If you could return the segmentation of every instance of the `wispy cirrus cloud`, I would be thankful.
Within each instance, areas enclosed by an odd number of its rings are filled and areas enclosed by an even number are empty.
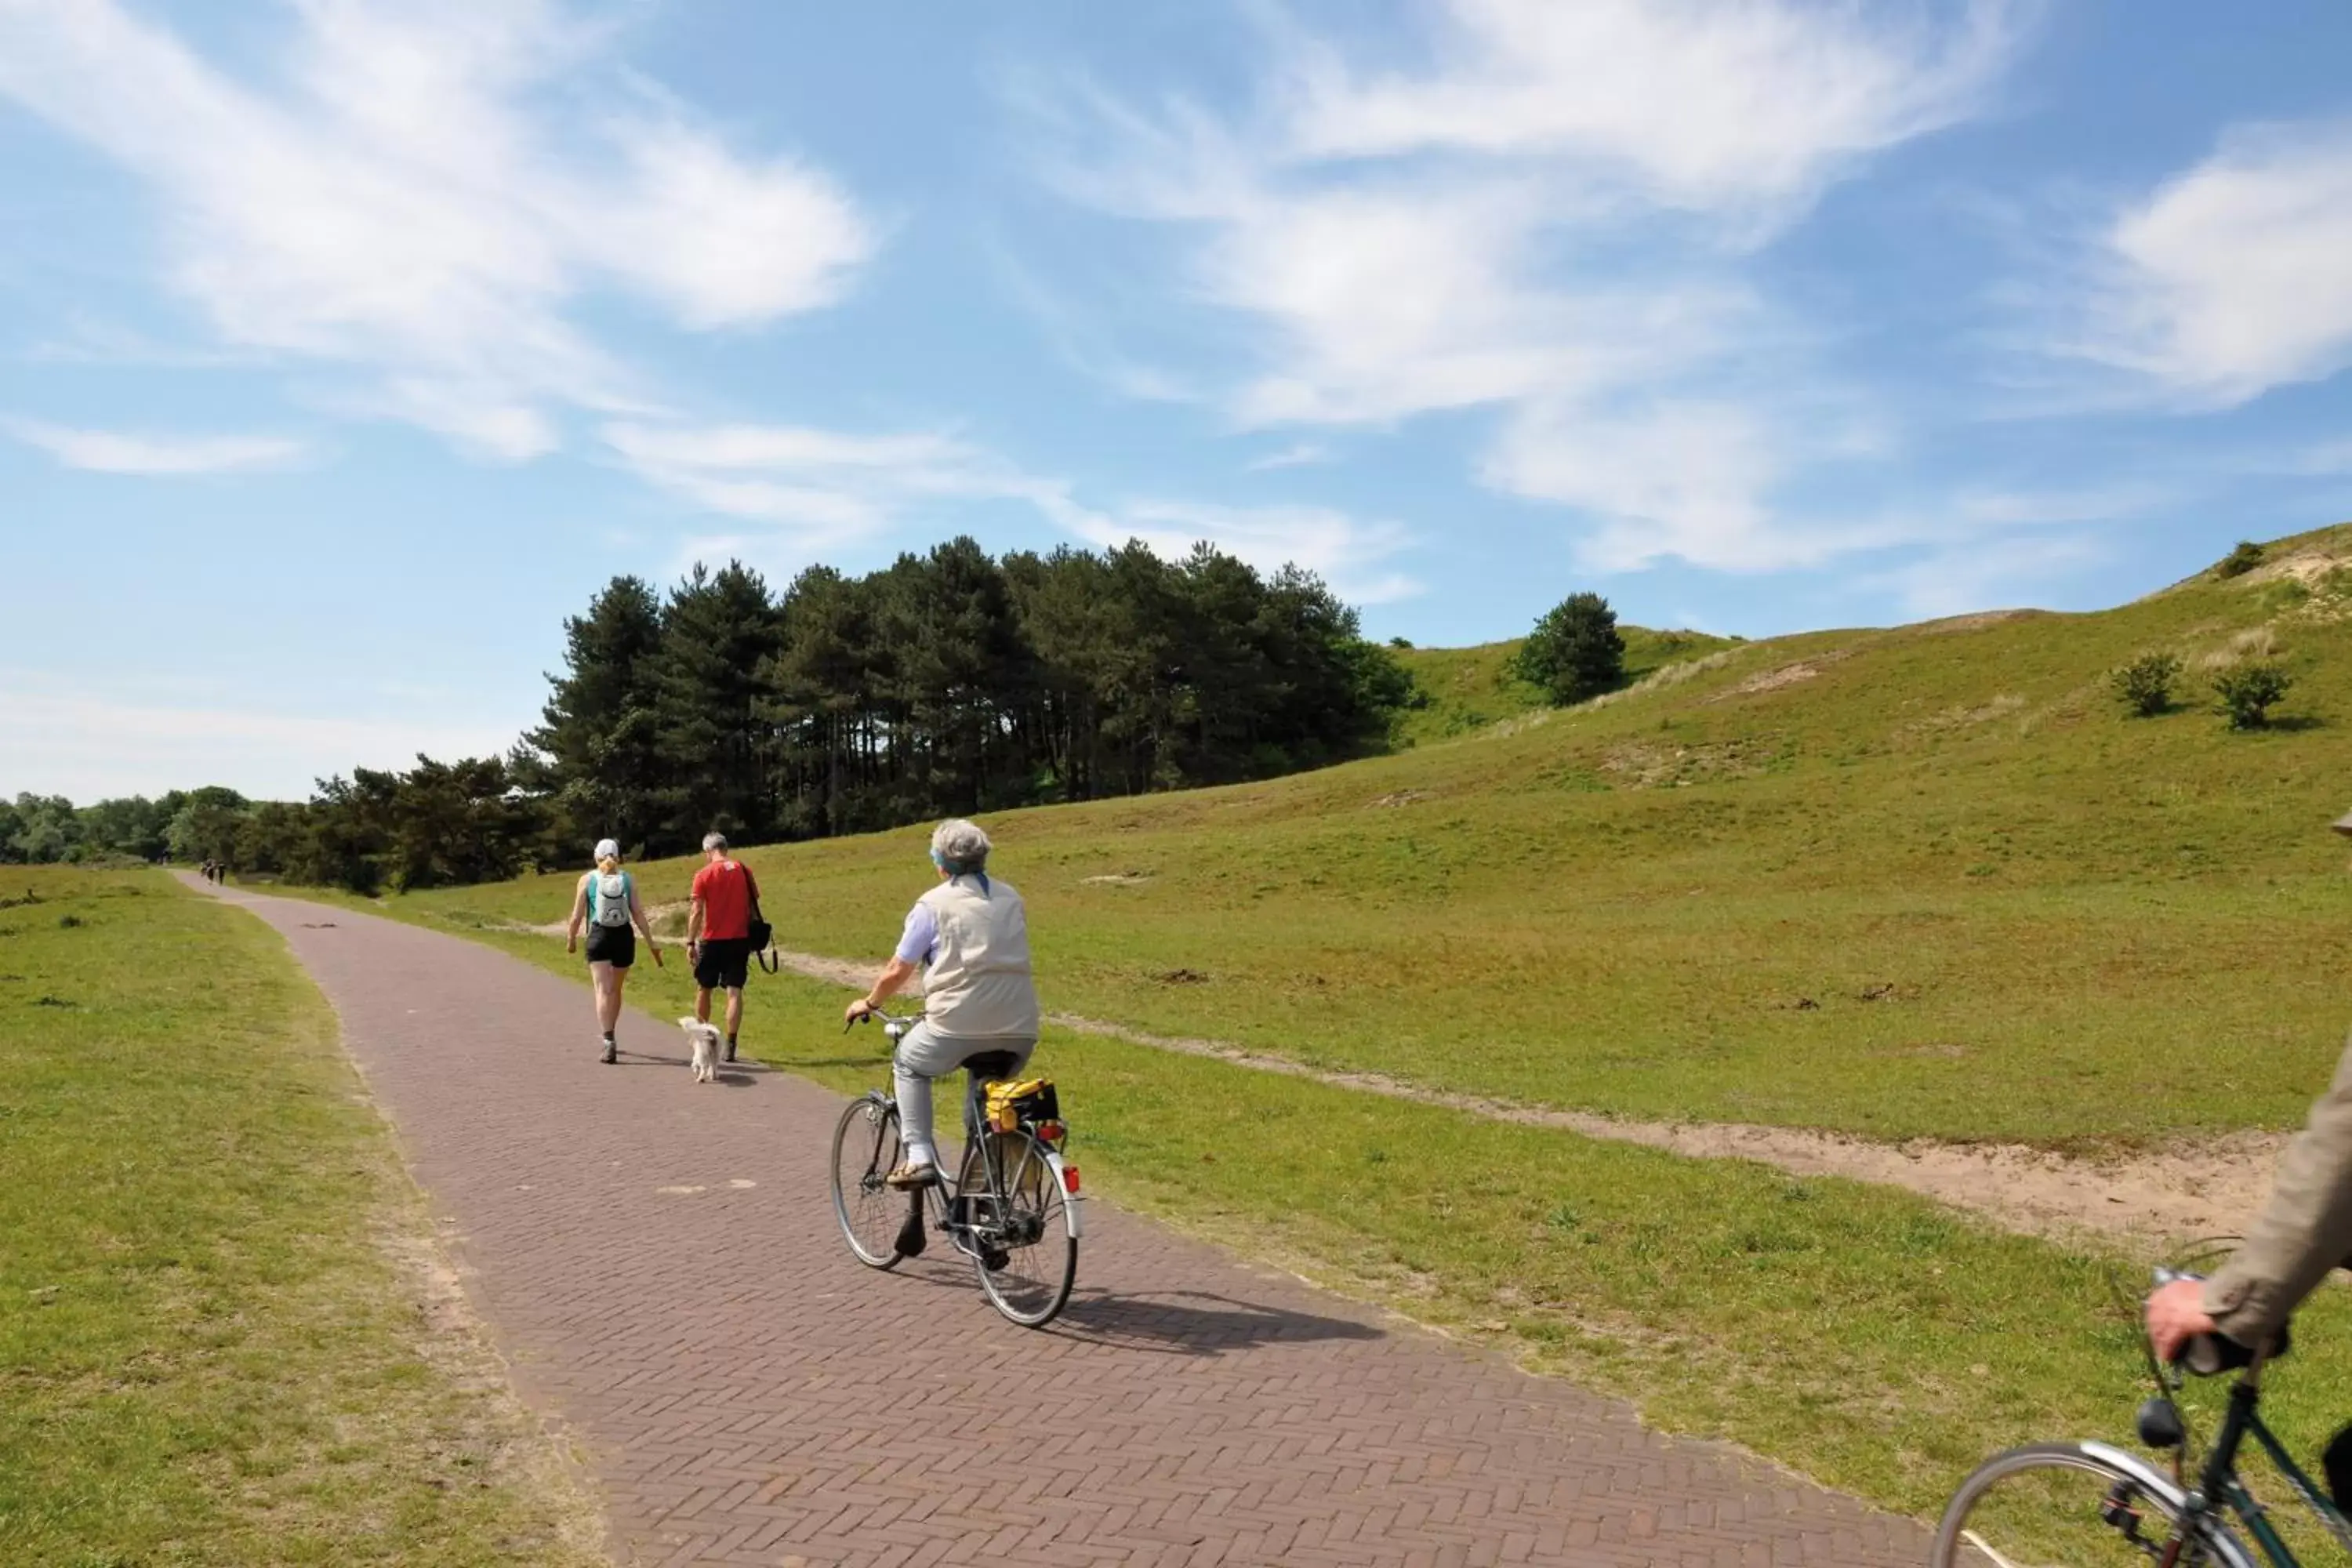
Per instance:
[[[1245,465],[1245,471],[1259,472],[1326,464],[1335,460],[1328,447],[1314,443],[1297,443],[1255,458]]]
[[[151,476],[187,476],[286,468],[299,465],[311,454],[306,442],[273,436],[202,436],[131,433],[69,427],[32,420],[0,416],[0,431],[47,454],[63,467],[99,473]]]
[[[1223,116],[1185,100],[1147,110],[1083,83],[1015,86],[1014,96],[1045,139],[1044,176],[1070,198],[1117,216],[1178,226],[1192,234],[1183,282],[1192,295],[1256,327],[1257,361],[1229,382],[1221,403],[1242,426],[1391,424],[1435,410],[1495,408],[1503,418],[1477,471],[1492,488],[1573,508],[1592,521],[1589,552],[1619,568],[1675,554],[1704,565],[1749,569],[1815,558],[1832,537],[1784,517],[1775,489],[1805,467],[1854,455],[1849,411],[1822,426],[1816,413],[1838,395],[1807,354],[1815,329],[1764,294],[1748,258],[1803,217],[1827,187],[1901,143],[1981,113],[2031,26],[2032,6],[1990,0],[1894,12],[1761,0],[1729,7],[1687,0],[1434,0],[1407,67],[1376,63],[1276,12],[1268,30],[1272,57],[1250,110]],[[1700,432],[1726,439],[1723,450],[1695,454],[1682,438]],[[1552,439],[1575,447],[1575,465],[1545,453]]]
[[[1362,520],[1336,508],[1300,505],[1231,506],[1147,498],[1098,507],[1082,500],[1071,480],[1034,474],[961,437],[938,432],[850,434],[803,426],[741,424],[697,426],[623,422],[605,426],[604,440],[624,467],[704,514],[762,525],[762,532],[709,533],[691,542],[696,552],[811,560],[819,551],[876,542],[927,508],[957,502],[1002,501],[1026,507],[1074,539],[1108,549],[1139,540],[1165,559],[1179,559],[1203,542],[1268,572],[1294,563],[1323,576],[1341,595],[1360,603],[1387,602],[1419,591],[1419,583],[1391,564],[1413,543],[1409,531],[1394,521]]]
[[[240,78],[114,0],[75,0],[60,5],[0,4],[0,99],[15,102],[141,178],[156,200],[167,284],[199,309],[223,344],[347,374],[341,407],[421,425],[487,457],[524,459],[562,445],[561,415],[571,408],[618,413],[659,402],[642,376],[580,324],[576,306],[600,290],[634,296],[686,330],[754,326],[832,302],[877,242],[872,224],[829,176],[791,155],[740,153],[677,104],[618,71],[603,57],[610,34],[552,0],[485,5],[455,0],[308,0],[295,6],[278,71]]]
[[[446,693],[411,702],[392,694],[369,712],[352,712],[348,691],[331,712],[307,711],[189,689],[157,695],[154,682],[116,683],[69,677],[52,670],[0,668],[0,726],[11,738],[0,790],[37,789],[81,800],[134,793],[152,794],[218,782],[264,798],[307,799],[320,767],[405,767],[419,751],[445,758],[500,755],[513,739],[510,722],[454,717]]]

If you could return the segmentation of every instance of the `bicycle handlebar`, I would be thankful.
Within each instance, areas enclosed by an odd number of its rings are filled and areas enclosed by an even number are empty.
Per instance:
[[[2244,1368],[2253,1363],[2255,1350],[2219,1331],[2191,1336],[2174,1361],[2201,1377]],[[2151,1271],[2156,1289],[2179,1281],[2202,1282],[2204,1274],[2158,1266]],[[2292,1343],[2290,1329],[2283,1325],[2267,1348],[2269,1359],[2274,1360],[2286,1353]]]
[[[922,1020],[924,1014],[920,1011],[905,1015],[893,1015],[879,1009],[871,1009],[854,1019],[845,1021],[845,1036],[859,1024],[869,1022],[878,1018],[883,1022],[885,1032],[894,1042],[902,1037],[907,1031]]]

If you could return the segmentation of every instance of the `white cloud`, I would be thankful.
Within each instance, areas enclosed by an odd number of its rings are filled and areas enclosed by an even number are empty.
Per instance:
[[[95,472],[150,476],[199,475],[282,468],[300,462],[309,453],[303,442],[281,437],[253,436],[173,436],[123,433],[67,427],[29,420],[0,417],[0,429],[27,445],[46,452],[65,467]]]
[[[225,343],[349,369],[361,378],[347,405],[425,426],[492,457],[528,458],[561,443],[560,410],[629,411],[652,402],[635,375],[573,321],[571,307],[599,288],[636,294],[688,328],[753,326],[830,301],[875,244],[868,224],[829,178],[786,157],[746,158],[648,89],[625,90],[621,110],[575,89],[596,67],[601,37],[551,0],[488,5],[451,0],[304,0],[281,80],[240,82],[110,0],[0,5],[0,92],[144,179],[160,202],[168,282],[202,310]]]
[[[1309,506],[1232,507],[1150,499],[1099,508],[1080,502],[1069,480],[1034,474],[970,442],[935,432],[853,435],[800,426],[740,425],[689,426],[619,423],[605,427],[605,441],[629,469],[707,513],[770,525],[772,532],[712,534],[690,542],[691,557],[803,561],[819,549],[873,540],[911,513],[941,501],[1005,501],[1025,506],[1076,539],[1108,549],[1139,539],[1166,559],[1179,559],[1204,541],[1266,572],[1292,563],[1319,574],[1344,597],[1365,603],[1384,602],[1419,591],[1417,583],[1384,564],[1413,542],[1400,523],[1361,521],[1335,509]]]
[[[1762,500],[1784,475],[1782,449],[1759,416],[1738,403],[1675,400],[1618,416],[1599,416],[1566,405],[1534,405],[1514,416],[1487,456],[1482,478],[1496,489],[1578,507],[1604,521],[1582,552],[1602,570],[1631,571],[1673,554],[1730,569],[1762,569],[1819,558],[1830,542],[1817,540],[1811,548],[1774,523]]]
[[[2053,576],[2076,572],[2106,559],[2107,548],[2101,542],[2082,536],[2031,534],[1971,542],[1964,547],[1937,550],[1865,585],[1894,591],[1906,613],[1918,617],[1937,617],[2019,604],[2017,595],[2048,583]]]
[[[938,499],[1028,499],[1035,485],[992,456],[952,437],[933,433],[858,436],[798,426],[735,425],[694,426],[616,423],[604,427],[604,441],[632,472],[707,512],[767,524],[790,533],[793,547],[807,552],[870,539],[886,530],[908,510]]]
[[[2277,386],[2327,379],[2352,362],[2352,121],[2240,128],[2226,135],[2216,153],[2120,214],[2105,234],[2088,334],[2072,344],[2078,353],[2138,374],[2165,394],[2190,406],[2232,407]]]
[[[1061,138],[1045,174],[1066,195],[1107,212],[1192,229],[1186,279],[1192,295],[1255,326],[1259,363],[1230,384],[1223,405],[1240,426],[1391,424],[1434,410],[1497,409],[1502,421],[1478,471],[1495,488],[1584,511],[1595,558],[1629,565],[1672,553],[1706,566],[1762,570],[1853,547],[1843,536],[1783,519],[1774,491],[1810,464],[1854,456],[1849,435],[1804,428],[1805,410],[1842,399],[1811,361],[1811,331],[1764,299],[1747,270],[1748,254],[1801,217],[1825,187],[1874,154],[1980,111],[2023,36],[2027,6],[1992,0],[1899,13],[1767,0],[1728,5],[1687,0],[1438,0],[1423,59],[1406,69],[1374,67],[1280,20],[1255,111],[1227,121],[1183,101],[1149,114],[1072,83],[1018,94],[1040,128]]]
[[[1453,0],[1438,8],[1433,68],[1414,74],[1357,68],[1328,49],[1311,49],[1297,68],[1297,99],[1287,118],[1298,151],[1321,158],[1385,156],[1435,150],[1573,162],[1594,179],[1625,183],[1643,201],[1664,207],[1785,216],[1858,158],[1972,116],[2013,50],[2021,29],[2020,6],[1992,3],[1969,5],[1955,26],[1931,26],[1922,15],[1755,1],[1727,5],[1709,0]]]
[[[1386,563],[1410,544],[1410,535],[1396,522],[1361,521],[1335,509],[1312,506],[1231,507],[1164,500],[1141,500],[1105,512],[1072,510],[1066,525],[1089,542],[1110,549],[1138,539],[1164,559],[1179,560],[1204,542],[1266,573],[1292,563],[1318,574],[1344,599],[1358,604],[1384,604],[1418,594],[1421,584],[1406,574],[1387,569]]]
[[[1290,468],[1326,464],[1334,460],[1331,452],[1325,447],[1312,443],[1297,443],[1256,458],[1245,465],[1244,471],[1255,472],[1269,471]]]
[[[442,758],[501,754],[513,740],[515,726],[451,721],[443,704],[429,710],[436,716],[330,717],[224,704],[194,697],[179,701],[130,696],[113,688],[69,681],[47,671],[0,669],[0,729],[10,736],[3,790],[63,794],[79,802],[133,793],[153,794],[215,782],[266,798],[308,799],[314,777],[359,766],[408,767],[419,751]]]

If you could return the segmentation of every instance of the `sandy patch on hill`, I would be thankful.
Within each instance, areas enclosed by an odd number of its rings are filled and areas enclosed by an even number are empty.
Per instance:
[[[1850,657],[1850,649],[1838,648],[1825,651],[1797,661],[1753,675],[1706,700],[1710,702],[1720,702],[1737,697],[1763,694],[1783,689],[1816,678],[1826,668]]]
[[[1916,633],[1930,634],[1958,633],[1982,629],[2015,619],[2045,615],[2050,612],[2021,608],[2012,608],[1972,613],[1918,623],[1900,629]]]

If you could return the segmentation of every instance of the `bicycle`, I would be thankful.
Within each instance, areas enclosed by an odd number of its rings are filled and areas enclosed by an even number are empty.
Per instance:
[[[965,1146],[954,1178],[904,1193],[887,1187],[885,1178],[904,1158],[898,1107],[891,1094],[874,1089],[845,1107],[834,1138],[832,1187],[835,1214],[851,1251],[864,1265],[885,1271],[925,1249],[926,1223],[972,1260],[982,1292],[1001,1314],[1020,1327],[1041,1328],[1061,1313],[1073,1288],[1083,1225],[1079,1170],[1063,1157],[1067,1137],[1051,1086],[1007,1106],[992,1126],[987,1114],[989,1085],[1014,1072],[1016,1058],[996,1051],[968,1059],[969,1088],[964,1099]],[[895,1046],[921,1016],[884,1016],[884,1033]]]
[[[2158,1563],[2163,1568],[2259,1568],[2231,1521],[2252,1541],[2272,1568],[2298,1568],[2298,1560],[2236,1470],[2243,1444],[2250,1436],[2337,1544],[2352,1552],[2352,1527],[2332,1500],[2300,1468],[2258,1413],[2263,1372],[2288,1348],[2284,1330],[2272,1346],[2254,1353],[2216,1336],[2200,1336],[2183,1360],[2200,1376],[2241,1368],[2210,1451],[2190,1475],[2188,1433],[2172,1395],[2183,1384],[2179,1371],[2168,1371],[2143,1342],[2157,1392],[2140,1406],[2137,1431],[2142,1445],[2170,1455],[2170,1477],[2134,1454],[2096,1440],[2035,1444],[1996,1454],[1966,1478],[1948,1506],[1934,1541],[1932,1568],[2027,1568],[2028,1563]],[[2198,1277],[2159,1268],[2155,1283]]]

